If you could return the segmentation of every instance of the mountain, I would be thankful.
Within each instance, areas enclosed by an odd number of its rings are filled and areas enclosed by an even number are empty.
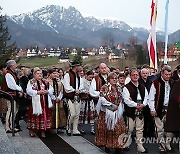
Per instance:
[[[115,43],[123,42],[127,43],[130,36],[137,36],[139,43],[145,42],[149,34],[148,30],[144,28],[133,28],[124,22],[115,20],[105,19],[101,20],[94,17],[83,17],[81,13],[75,8],[71,6],[67,9],[63,7],[54,5],[48,5],[32,12],[27,13],[23,13],[19,15],[9,16],[7,22],[8,27],[11,35],[12,35],[12,40],[16,40],[17,45],[21,47],[25,47],[29,45],[37,45],[43,47],[48,45],[59,46],[59,45],[64,46],[89,47],[96,47],[101,45],[108,39],[113,39]],[[162,33],[159,33],[157,37],[159,40],[163,40],[164,37]]]

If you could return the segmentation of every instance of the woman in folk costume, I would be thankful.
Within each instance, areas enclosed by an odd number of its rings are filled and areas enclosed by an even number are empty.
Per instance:
[[[89,93],[89,90],[91,82],[94,77],[94,75],[93,71],[88,71],[86,74],[85,78],[84,79],[84,85],[85,93],[80,93],[81,103],[81,107],[79,121],[80,124],[86,124],[90,123],[91,125],[91,134],[95,134],[94,128],[95,114],[95,109],[93,100]],[[85,130],[81,129],[81,133],[84,133],[84,131]]]
[[[27,93],[32,99],[32,104],[29,105],[28,111],[27,128],[29,129],[29,133],[31,137],[34,137],[35,135],[35,131],[40,131],[42,137],[46,137],[45,132],[46,131],[51,129],[52,123],[52,111],[49,109],[52,108],[52,103],[51,98],[55,99],[55,97],[53,94],[53,87],[49,85],[49,83],[48,81],[43,79],[42,76],[42,70],[36,67],[35,67],[33,72],[34,78],[29,81],[27,87]]]
[[[98,116],[97,119],[97,128],[95,136],[95,144],[98,146],[105,146],[105,151],[108,152],[110,151],[110,148],[115,148],[115,152],[118,153],[122,153],[121,148],[122,150],[123,146],[118,140],[121,134],[125,133],[126,129],[125,123],[123,118],[122,115],[124,110],[123,107],[121,92],[121,88],[117,85],[117,77],[116,73],[113,72],[109,74],[107,79],[108,83],[104,85],[101,89],[100,93],[100,97],[97,104],[96,108]]]
[[[61,101],[63,94],[63,88],[61,80],[59,79],[58,72],[57,73],[56,69],[50,69],[49,71],[49,75],[48,80],[50,85],[53,87],[54,91],[54,95],[56,98],[56,99],[53,104],[52,113],[53,117],[52,124],[52,128],[56,128],[57,129],[61,127],[65,127],[66,125],[66,118],[65,113],[63,107],[63,102]],[[60,130],[59,131],[60,133]]]

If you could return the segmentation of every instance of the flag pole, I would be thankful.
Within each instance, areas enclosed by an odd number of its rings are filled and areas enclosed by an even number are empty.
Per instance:
[[[165,16],[165,45],[164,58],[164,64],[167,64],[168,61],[167,56],[167,52],[168,38],[168,10],[169,0],[166,1],[165,11],[166,9]]]

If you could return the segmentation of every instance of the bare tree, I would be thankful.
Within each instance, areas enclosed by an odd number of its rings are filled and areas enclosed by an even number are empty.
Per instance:
[[[132,46],[137,45],[138,39],[136,36],[130,36],[128,40],[129,44]]]

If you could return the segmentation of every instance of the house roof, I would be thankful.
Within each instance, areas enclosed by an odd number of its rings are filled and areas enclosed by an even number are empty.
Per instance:
[[[119,56],[120,54],[121,52],[122,54],[123,50],[113,49],[112,48],[112,53],[114,53],[114,55]]]
[[[82,56],[88,56],[88,52],[82,52]]]
[[[62,52],[59,57],[59,59],[69,59],[69,56],[64,52]]]

